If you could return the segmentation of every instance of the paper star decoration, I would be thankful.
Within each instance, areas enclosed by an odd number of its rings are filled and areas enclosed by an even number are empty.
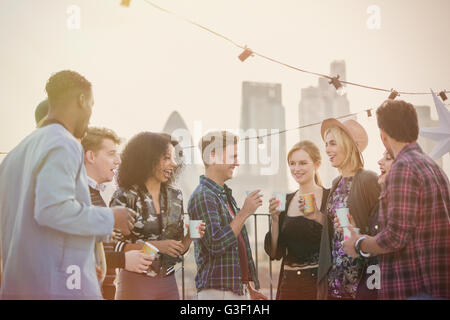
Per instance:
[[[431,91],[437,111],[440,123],[441,124],[437,127],[426,128],[420,129],[420,135],[423,137],[438,141],[438,143],[429,155],[432,159],[436,160],[440,158],[444,155],[450,152],[450,112],[442,101],[437,97],[435,93],[431,90]]]

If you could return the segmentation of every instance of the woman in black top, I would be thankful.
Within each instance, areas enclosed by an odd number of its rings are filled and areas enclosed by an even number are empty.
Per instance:
[[[281,267],[276,299],[281,300],[316,299],[317,275],[320,243],[324,216],[320,211],[324,211],[329,190],[322,187],[317,171],[321,163],[321,157],[320,152],[316,145],[310,141],[301,141],[293,146],[289,152],[287,159],[292,176],[300,186],[296,192],[286,195],[286,209],[281,212],[276,210],[277,204],[274,198],[270,199],[270,210],[272,221],[272,228],[265,236],[265,250],[272,260],[283,259]],[[300,195],[314,193],[316,211],[311,213],[304,213],[305,204]]]

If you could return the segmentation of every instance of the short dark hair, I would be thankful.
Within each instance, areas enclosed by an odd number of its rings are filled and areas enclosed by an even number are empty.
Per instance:
[[[59,102],[63,99],[71,98],[75,94],[79,94],[83,93],[87,94],[91,92],[91,84],[88,80],[78,73],[70,70],[66,70],[55,73],[51,76],[47,82],[46,86],[46,90],[50,106],[52,106],[52,102]]]
[[[201,152],[203,163],[208,166],[207,160],[209,155],[204,154],[207,147],[211,152],[216,152],[217,148],[225,149],[227,146],[232,144],[237,145],[239,140],[237,136],[230,132],[224,130],[222,131],[217,131],[211,132],[207,134],[202,137],[199,143],[199,148]]]
[[[177,168],[175,169],[171,178],[166,184],[170,184],[176,180],[183,165],[182,160],[183,155],[180,147],[177,141],[173,139],[170,135],[165,133],[141,132],[130,139],[124,148],[121,154],[121,163],[119,167],[118,180],[119,187],[127,189],[134,185],[144,185],[147,180],[153,175],[158,164],[169,148],[169,143],[175,147],[177,164]]]
[[[383,102],[383,103],[376,111],[378,127],[388,134],[390,137],[399,142],[411,143],[417,141],[419,132],[418,118],[417,113],[413,105],[402,100],[394,100],[390,99]]]
[[[81,143],[85,152],[91,150],[89,151],[97,152],[101,149],[102,145],[104,139],[108,139],[112,140],[116,144],[120,144],[121,140],[113,130],[105,128],[99,127],[89,127],[84,137],[82,138]]]

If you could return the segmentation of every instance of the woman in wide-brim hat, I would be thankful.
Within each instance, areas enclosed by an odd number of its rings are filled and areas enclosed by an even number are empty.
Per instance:
[[[352,258],[344,253],[342,243],[344,239],[343,230],[336,222],[336,209],[343,208],[348,208],[353,221],[363,234],[368,233],[368,220],[373,208],[378,200],[380,188],[377,182],[377,173],[364,169],[364,163],[362,153],[368,145],[368,136],[364,128],[356,120],[348,120],[341,122],[335,119],[327,119],[322,122],[321,134],[326,146],[326,152],[333,167],[337,168],[340,174],[333,182],[327,202],[326,211],[327,218],[323,225],[320,250],[318,277],[318,299],[355,299],[358,286],[365,264],[364,257]]]

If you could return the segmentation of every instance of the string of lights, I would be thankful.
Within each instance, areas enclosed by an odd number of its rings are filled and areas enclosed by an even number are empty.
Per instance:
[[[400,95],[430,95],[430,92],[419,92],[399,91],[392,89],[387,89],[370,86],[353,82],[341,80],[339,79],[339,75],[331,76],[307,70],[297,67],[291,65],[267,56],[252,50],[246,46],[243,46],[226,36],[187,18],[161,7],[149,0],[144,0],[145,3],[161,11],[174,16],[188,23],[198,27],[212,34],[225,40],[240,49],[245,50],[237,57],[243,62],[248,58],[252,56],[257,56],[268,61],[278,64],[297,71],[318,76],[323,78],[330,79],[329,83],[335,87],[339,95],[343,95],[346,91],[343,84],[389,93],[389,99],[394,99]],[[444,102],[447,99],[446,93],[450,93],[450,91],[444,89],[438,93]],[[131,0],[122,0],[121,5],[129,8]]]
[[[267,137],[269,137],[273,135],[279,135],[290,131],[299,130],[305,128],[314,126],[319,125],[323,122],[321,121],[319,122],[312,123],[305,125],[300,126],[293,128],[287,129],[279,131],[273,133],[269,133],[264,135],[260,135],[252,137],[241,138],[240,141],[258,139],[259,143],[261,143],[261,139]],[[368,114],[366,115],[369,117],[373,116],[372,115],[371,111],[374,109],[368,109],[363,111],[355,113],[348,114],[337,117],[334,119],[340,119],[352,117],[364,112]],[[196,148],[197,147],[192,145],[190,146],[183,147],[183,149],[185,149]]]
[[[400,95],[430,95],[432,92],[415,92],[399,91],[392,89],[387,89],[375,87],[348,81],[340,80],[339,75],[331,76],[299,68],[254,51],[246,46],[243,46],[222,34],[200,24],[185,17],[181,16],[158,5],[148,0],[144,0],[144,2],[158,10],[166,13],[204,30],[230,43],[236,47],[241,49],[244,51],[237,57],[243,62],[250,57],[257,56],[263,59],[283,66],[300,72],[309,74],[328,79],[330,84],[334,86],[339,95],[343,95],[346,91],[342,84],[360,87],[376,91],[389,92],[388,99],[394,99]],[[322,122],[317,122],[293,128],[279,131],[275,133],[270,133],[265,135],[253,137],[248,137],[242,140],[258,139],[258,142],[262,138],[271,136],[275,134],[279,135],[291,131],[313,126],[318,125]],[[368,117],[372,116],[372,109],[368,109],[363,111],[342,116],[335,119],[339,119],[354,116],[362,112],[366,112]],[[450,92],[447,90],[443,90],[438,93],[439,95],[444,102],[448,99],[446,94]],[[132,0],[121,0],[121,5],[125,7],[129,7]],[[187,146],[183,149],[195,148],[195,146]],[[8,152],[0,152],[0,155],[6,155]]]

